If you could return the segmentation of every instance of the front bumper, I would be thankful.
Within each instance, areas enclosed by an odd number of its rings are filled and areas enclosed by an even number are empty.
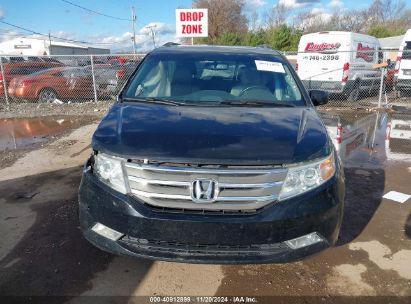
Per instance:
[[[345,83],[344,83],[340,81],[330,81],[308,80],[303,80],[302,82],[307,90],[311,90],[314,89],[326,91],[330,93],[337,94],[347,94],[351,91],[354,86],[354,81],[350,80]]]
[[[117,254],[163,260],[196,263],[258,263],[285,262],[297,260],[320,251],[334,244],[337,239],[343,215],[344,183],[342,175],[338,175],[321,187],[303,195],[265,207],[262,211],[251,215],[205,215],[156,211],[135,198],[116,192],[98,180],[89,170],[84,173],[79,192],[80,222],[83,233],[87,240],[100,249]],[[320,242],[298,249],[292,249],[283,242],[314,232],[324,239]],[[98,222],[125,235],[118,240],[113,241],[98,234],[91,229]]]
[[[16,88],[10,87],[9,86],[8,91],[9,96],[16,98],[31,100],[33,100],[37,99],[37,95],[36,92],[29,88],[15,87]]]
[[[397,79],[395,85],[397,90],[411,90],[411,79]]]

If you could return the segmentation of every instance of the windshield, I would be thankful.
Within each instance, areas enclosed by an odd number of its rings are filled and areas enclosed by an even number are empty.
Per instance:
[[[405,44],[402,55],[402,59],[411,59],[411,41],[406,41]]]
[[[188,54],[152,54],[144,61],[123,95],[124,98],[143,100],[163,99],[193,104],[207,104],[211,103],[218,104],[222,102],[232,101],[238,103],[250,101],[257,102],[263,101],[267,104],[290,106],[305,106],[306,104],[298,87],[288,67],[281,62],[280,58],[270,55],[226,54],[190,53]]]

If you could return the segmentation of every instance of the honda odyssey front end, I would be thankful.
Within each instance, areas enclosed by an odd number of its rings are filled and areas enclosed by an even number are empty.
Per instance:
[[[294,71],[283,56],[268,49],[252,48],[164,46],[148,54],[119,95],[119,101],[115,103],[94,133],[92,142],[93,154],[86,163],[79,192],[80,222],[85,237],[96,246],[112,253],[163,260],[198,263],[264,263],[293,261],[323,250],[336,242],[343,215],[344,179],[340,161],[313,104],[324,102],[324,95],[319,91],[306,92]]]

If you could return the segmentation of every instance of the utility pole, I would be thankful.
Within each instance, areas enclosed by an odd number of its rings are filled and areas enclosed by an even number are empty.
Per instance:
[[[49,36],[48,34],[49,40],[49,55],[52,55],[52,51],[51,38],[51,34],[49,29]]]
[[[133,5],[131,8],[132,16],[132,20],[131,18],[132,23],[132,27],[133,35],[132,39],[133,41],[133,52],[135,56],[136,54],[136,40],[135,27],[136,17],[134,7]]]
[[[153,43],[153,47],[156,48],[155,39],[155,33],[153,29],[154,27],[155,29],[157,25],[152,25],[150,26],[146,26],[146,28],[148,28],[150,30],[152,38]]]

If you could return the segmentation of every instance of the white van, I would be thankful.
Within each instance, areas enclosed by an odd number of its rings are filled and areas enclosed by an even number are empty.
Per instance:
[[[398,115],[394,114],[391,120],[387,125],[385,146],[386,150],[387,158],[391,160],[411,161],[411,156],[409,152],[409,148],[411,144],[411,116],[402,114]]]
[[[380,83],[381,71],[377,69],[373,69],[373,65],[381,61],[382,52],[379,52],[380,46],[378,39],[371,36],[351,32],[333,31],[307,34],[301,37],[298,48],[297,64],[296,68],[299,76],[305,85],[307,89],[318,89],[325,90],[331,93],[340,94],[352,101],[358,100],[362,94],[369,94],[378,92]]]
[[[401,97],[404,93],[411,90],[411,29],[409,29],[404,36],[399,49],[398,56],[396,61],[395,74],[396,84],[396,88]]]

